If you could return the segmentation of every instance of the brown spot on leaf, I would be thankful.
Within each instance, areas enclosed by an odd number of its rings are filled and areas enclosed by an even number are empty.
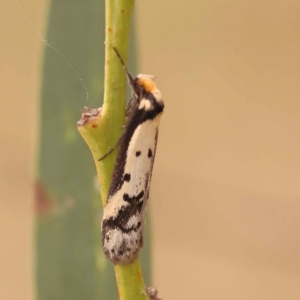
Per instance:
[[[97,124],[93,124],[92,127],[93,128],[97,128],[98,127]]]
[[[35,184],[35,196],[34,194],[35,200],[35,209],[37,214],[39,215],[43,215],[47,213],[51,209],[52,205],[51,199],[50,198],[45,187],[42,182],[38,181],[36,181]]]

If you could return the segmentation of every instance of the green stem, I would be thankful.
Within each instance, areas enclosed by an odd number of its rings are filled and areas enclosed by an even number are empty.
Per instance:
[[[105,206],[116,158],[117,151],[115,151],[99,163],[98,159],[107,153],[116,143],[122,134],[125,121],[126,95],[126,77],[121,64],[113,49],[114,46],[119,52],[126,64],[128,54],[129,36],[131,17],[135,0],[106,0],[106,29],[105,52],[106,52],[105,63],[104,103],[101,111],[91,113],[92,116],[88,117],[88,121],[79,123],[78,128],[89,147],[93,155],[97,170],[98,178],[101,189],[101,194],[103,206]],[[145,292],[145,286],[139,258],[129,265],[116,265],[115,270],[120,300],[144,300],[149,299]]]

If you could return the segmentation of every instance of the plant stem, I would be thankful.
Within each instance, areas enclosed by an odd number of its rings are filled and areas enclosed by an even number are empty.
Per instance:
[[[102,110],[89,111],[90,115],[84,123],[84,113],[81,123],[79,122],[78,129],[88,145],[93,155],[97,170],[98,178],[101,189],[101,194],[103,206],[105,206],[116,158],[117,151],[114,151],[102,161],[97,160],[107,153],[111,148],[115,146],[123,131],[123,126],[125,122],[126,94],[126,77],[121,64],[113,49],[114,46],[119,52],[126,64],[128,54],[129,36],[131,17],[135,0],[106,0],[106,11],[105,70],[104,99]],[[131,265],[116,265],[115,270],[120,300],[142,300],[149,299],[145,292],[145,287],[139,257]]]

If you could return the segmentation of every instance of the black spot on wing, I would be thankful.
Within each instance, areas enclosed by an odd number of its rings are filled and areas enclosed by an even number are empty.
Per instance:
[[[129,182],[130,182],[131,176],[129,173],[125,173],[127,174],[124,174],[124,181]]]
[[[136,196],[130,197],[129,195],[125,193],[123,196],[124,201],[129,202],[131,205],[134,202],[138,203],[144,196],[144,192],[143,190]]]
[[[128,194],[125,193],[123,196],[123,200],[127,202],[129,202],[131,198],[130,198]]]
[[[149,147],[148,154],[148,158],[152,158],[153,154],[151,149]]]
[[[141,151],[136,151],[136,157],[139,157],[141,155]]]

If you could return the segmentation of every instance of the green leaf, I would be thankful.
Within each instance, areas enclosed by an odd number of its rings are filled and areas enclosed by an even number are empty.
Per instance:
[[[47,40],[50,45],[45,48],[40,110],[40,141],[37,167],[36,200],[36,283],[37,299],[46,300],[118,299],[113,266],[105,258],[102,251],[100,226],[102,213],[102,207],[94,162],[89,150],[77,131],[76,124],[81,114],[81,107],[91,104],[98,107],[102,104],[104,75],[104,1],[88,0],[53,0],[50,6]],[[145,260],[146,279],[149,283],[149,258],[148,253]],[[87,95],[83,83],[89,93],[89,99],[85,100]],[[135,59],[131,53],[131,62]]]

